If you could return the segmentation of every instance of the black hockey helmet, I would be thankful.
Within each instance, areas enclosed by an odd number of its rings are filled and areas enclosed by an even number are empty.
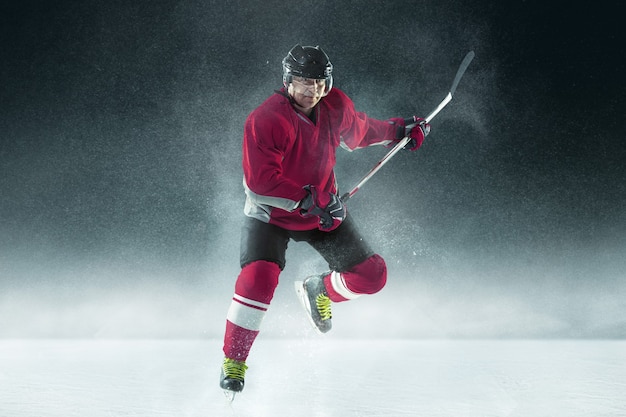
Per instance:
[[[324,95],[328,93],[332,87],[332,73],[333,67],[326,53],[318,46],[302,46],[297,43],[289,52],[282,62],[283,70],[283,84],[287,87],[291,82],[293,76],[315,79],[324,79],[326,83]]]

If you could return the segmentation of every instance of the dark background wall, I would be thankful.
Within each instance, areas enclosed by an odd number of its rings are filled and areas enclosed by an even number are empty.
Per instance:
[[[281,85],[280,60],[295,43],[322,45],[334,63],[335,85],[351,95],[358,109],[378,118],[428,114],[447,93],[458,64],[469,49],[477,53],[451,104],[432,122],[432,132],[418,153],[400,153],[350,201],[350,214],[359,220],[365,235],[388,261],[391,281],[383,294],[337,308],[346,320],[338,335],[434,337],[624,337],[625,331],[626,210],[624,64],[617,12],[597,6],[547,6],[544,2],[362,1],[269,1],[12,2],[0,9],[0,336],[163,337],[219,337],[238,268],[238,241],[243,202],[239,144],[246,115]],[[266,328],[267,334],[295,336],[302,325],[290,281],[326,267],[310,249],[294,244]],[[339,151],[337,174],[344,190],[352,186],[386,151],[380,147],[352,153]]]

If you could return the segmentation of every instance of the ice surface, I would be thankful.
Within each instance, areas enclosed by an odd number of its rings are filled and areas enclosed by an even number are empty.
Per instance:
[[[0,340],[0,417],[39,417],[182,416],[327,417],[462,416],[466,417],[513,416],[533,417],[550,416],[626,416],[626,341],[492,341],[340,340],[323,337],[305,338],[295,340],[259,339],[248,361],[249,367],[244,392],[229,406],[218,386],[221,344],[218,340],[135,341],[95,340]]]

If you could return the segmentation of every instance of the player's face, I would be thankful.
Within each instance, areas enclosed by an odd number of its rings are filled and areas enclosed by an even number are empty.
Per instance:
[[[310,112],[321,99],[324,94],[326,85],[324,79],[315,79],[299,77],[293,77],[288,89],[289,94],[293,97],[298,107],[306,113]]]

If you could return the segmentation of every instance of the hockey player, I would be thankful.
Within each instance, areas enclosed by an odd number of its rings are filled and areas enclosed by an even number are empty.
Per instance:
[[[245,122],[243,142],[243,183],[246,196],[240,253],[241,271],[236,281],[234,295],[227,316],[223,350],[225,356],[220,377],[220,385],[231,398],[243,389],[247,358],[279,281],[279,275],[285,266],[285,254],[289,240],[308,242],[329,264],[329,271],[309,277],[296,284],[298,294],[309,318],[320,333],[331,330],[331,302],[348,301],[365,294],[374,294],[384,287],[387,277],[386,263],[361,237],[338,194],[334,171],[336,149],[341,146],[351,150],[372,145],[391,145],[408,135],[412,140],[406,147],[414,151],[421,145],[431,126],[423,122],[412,128],[406,128],[404,119],[377,120],[357,111],[349,97],[337,88],[333,88],[332,65],[326,53],[319,47],[295,45],[283,60],[283,86],[251,113]]]

